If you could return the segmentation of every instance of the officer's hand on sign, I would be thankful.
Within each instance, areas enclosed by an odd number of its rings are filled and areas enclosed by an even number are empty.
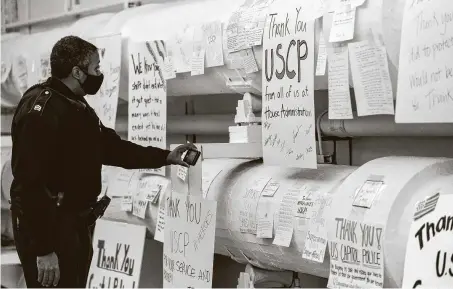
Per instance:
[[[57,286],[59,282],[60,278],[60,272],[58,258],[55,253],[51,253],[44,256],[38,256],[37,259],[38,278],[38,282],[40,283],[45,287],[53,286]]]
[[[183,153],[190,149],[192,149],[197,150],[196,146],[190,143],[186,144],[184,144],[177,147],[172,151],[171,151],[167,157],[167,164],[172,165],[180,165],[186,167],[190,167],[187,163],[182,160],[182,157]]]

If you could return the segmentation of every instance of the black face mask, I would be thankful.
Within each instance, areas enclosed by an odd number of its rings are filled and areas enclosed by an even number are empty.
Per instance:
[[[103,73],[98,76],[94,75],[91,75],[86,72],[82,70],[86,75],[87,76],[85,81],[81,86],[83,90],[86,94],[93,95],[95,95],[99,90],[103,82],[104,77]]]

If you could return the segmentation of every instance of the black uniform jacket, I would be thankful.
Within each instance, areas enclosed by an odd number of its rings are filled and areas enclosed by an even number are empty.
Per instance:
[[[30,236],[35,251],[38,256],[45,255],[54,251],[54,241],[56,213],[56,201],[50,198],[49,193],[53,195],[64,192],[61,210],[75,213],[87,209],[96,201],[101,189],[101,169],[103,164],[131,169],[148,168],[158,168],[165,165],[169,151],[153,147],[143,147],[128,141],[122,140],[113,130],[103,126],[96,114],[83,97],[78,97],[63,83],[59,79],[50,78],[43,84],[32,87],[25,93],[18,106],[12,122],[12,168],[14,178],[11,189],[12,210],[16,204],[23,214],[23,218],[31,229]]]

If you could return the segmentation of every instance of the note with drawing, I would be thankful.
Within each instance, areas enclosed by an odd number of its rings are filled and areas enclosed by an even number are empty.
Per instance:
[[[387,55],[385,47],[379,46],[367,40],[361,42],[349,43],[349,49],[351,69],[354,85],[355,97],[357,108],[357,112],[358,116],[385,114],[394,114],[394,108],[392,86],[388,68]]]
[[[400,123],[453,123],[453,56],[453,1],[445,0],[435,1],[406,1],[402,28],[398,76],[398,83],[396,103],[396,111],[395,122]]]
[[[213,22],[205,23],[202,27],[204,34],[205,46],[206,54],[205,63],[206,67],[213,67],[220,66],[224,65],[223,52],[222,29],[222,22],[218,21]]]
[[[263,91],[262,114],[263,122],[267,124],[263,126],[262,137],[263,155],[264,163],[268,165],[276,165],[289,167],[316,168],[317,162],[315,140],[314,87],[314,20],[306,22],[304,18],[299,15],[303,7],[299,1],[288,1],[288,5],[273,5],[271,9],[264,35],[263,44],[262,93]],[[279,27],[279,25],[292,28],[280,33],[270,27]],[[297,63],[297,68],[279,69],[286,63]]]

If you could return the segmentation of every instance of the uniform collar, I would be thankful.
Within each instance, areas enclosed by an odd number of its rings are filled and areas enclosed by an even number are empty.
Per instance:
[[[75,95],[69,87],[68,87],[60,80],[56,78],[52,77],[50,77],[47,81],[49,87],[65,96],[66,97],[77,101],[81,101],[85,104],[85,99],[82,97]]]

